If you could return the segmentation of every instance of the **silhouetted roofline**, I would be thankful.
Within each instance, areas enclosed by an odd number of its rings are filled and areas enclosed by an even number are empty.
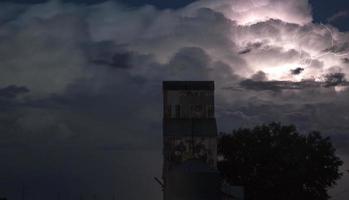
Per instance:
[[[214,90],[214,81],[163,81],[163,90]]]

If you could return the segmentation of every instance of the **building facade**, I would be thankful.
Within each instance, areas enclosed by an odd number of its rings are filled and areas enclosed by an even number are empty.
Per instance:
[[[217,128],[214,107],[214,82],[210,81],[165,81],[163,84],[163,143],[163,154],[164,158],[163,167],[164,193],[164,200],[217,200],[220,194],[220,182],[217,167]]]

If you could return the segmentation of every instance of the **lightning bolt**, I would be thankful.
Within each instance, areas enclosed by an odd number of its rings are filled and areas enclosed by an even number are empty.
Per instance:
[[[334,39],[332,30],[325,25],[324,24],[320,24],[330,33],[331,38],[331,42],[332,44],[331,48],[335,47],[335,41]],[[330,52],[328,53],[335,55],[333,56],[341,57],[349,55],[349,52],[343,53],[344,54],[339,54],[334,52]]]
[[[341,53],[331,52],[319,53],[318,55],[312,56],[313,55],[304,56],[303,50],[301,46],[298,47],[299,57],[299,65],[304,68],[311,66],[311,64],[314,62],[312,61],[328,55],[332,55],[337,57],[341,57],[348,56],[349,54],[349,52]],[[327,26],[321,23],[320,25],[330,34],[331,43],[331,47],[327,49],[334,49],[335,47],[335,41],[332,30]],[[300,38],[298,37],[295,35],[294,34],[293,38],[294,43],[295,41]]]

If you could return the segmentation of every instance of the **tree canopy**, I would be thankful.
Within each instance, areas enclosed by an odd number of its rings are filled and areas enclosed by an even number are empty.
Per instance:
[[[320,133],[315,131],[307,134],[301,134],[296,130],[295,126],[285,126],[278,123],[271,123],[271,124],[235,130],[232,134],[224,134],[220,137],[218,150],[219,154],[222,159],[218,162],[218,167],[224,179],[231,184],[245,186],[245,200],[259,200],[263,199],[274,200],[325,200],[330,199],[327,191],[330,187],[334,186],[342,174],[338,168],[344,163],[336,156],[334,147],[331,142],[329,137],[323,137]]]

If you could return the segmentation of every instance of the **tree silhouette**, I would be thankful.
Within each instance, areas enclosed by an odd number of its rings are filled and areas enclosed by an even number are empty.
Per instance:
[[[240,129],[236,130],[231,134],[223,134],[219,140],[219,154],[222,159],[218,162],[218,167],[225,181],[235,185],[242,185],[245,189],[245,200],[261,200],[265,199],[272,200],[326,200],[330,198],[327,192],[328,188],[334,186],[342,174],[339,172],[339,168],[343,163],[335,154],[335,149],[328,137],[323,138],[319,132],[311,132],[306,135],[299,134],[294,126],[283,126],[279,123],[272,123],[268,125],[263,125],[250,129]]]

